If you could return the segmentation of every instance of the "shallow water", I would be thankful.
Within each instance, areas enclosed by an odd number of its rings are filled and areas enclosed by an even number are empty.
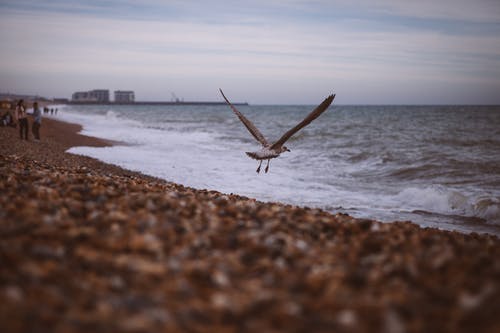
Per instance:
[[[411,220],[421,225],[468,232],[487,232],[500,235],[500,106],[334,106],[286,143],[291,152],[271,161],[270,173],[256,174],[257,162],[248,158],[244,152],[259,150],[259,145],[227,106],[81,106],[69,105],[61,108],[56,118],[82,124],[84,134],[123,142],[127,144],[102,148],[74,147],[69,152],[95,157],[103,161],[193,187],[213,189],[228,193],[236,193],[267,201],[275,201],[318,207],[334,212],[342,211],[356,217],[369,217],[384,221]],[[269,141],[276,140],[287,130],[303,119],[315,106],[252,106],[239,106],[240,111],[253,121]]]

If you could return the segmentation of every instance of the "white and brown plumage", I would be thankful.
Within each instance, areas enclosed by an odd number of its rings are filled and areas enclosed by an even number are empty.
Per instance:
[[[266,174],[268,172],[270,159],[278,157],[282,153],[286,151],[291,152],[286,146],[282,145],[297,132],[322,114],[328,108],[335,98],[335,95],[330,95],[303,120],[294,127],[285,133],[282,137],[272,144],[270,144],[250,120],[249,120],[232,105],[226,97],[221,89],[219,89],[223,97],[233,111],[238,117],[255,139],[260,142],[263,146],[261,150],[256,152],[246,152],[247,155],[252,158],[260,161],[259,165],[256,171],[259,174],[261,166],[263,160],[267,160],[267,165],[265,169]]]

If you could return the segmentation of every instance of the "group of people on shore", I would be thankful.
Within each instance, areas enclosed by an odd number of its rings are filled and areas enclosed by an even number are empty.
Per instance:
[[[53,108],[44,107],[43,112],[45,114],[49,114],[49,111],[52,116],[54,113],[54,111],[57,116],[58,109],[56,107],[55,109]]]
[[[20,139],[28,140],[29,125],[28,116],[29,115],[33,117],[32,129],[32,133],[35,141],[40,141],[40,130],[42,119],[42,111],[39,107],[37,102],[33,102],[33,110],[31,114],[28,114],[23,100],[19,100],[15,108],[13,114],[10,109],[5,112],[0,119],[1,126],[10,126],[15,127],[19,126],[19,131]],[[44,108],[44,113],[48,112],[48,108]]]

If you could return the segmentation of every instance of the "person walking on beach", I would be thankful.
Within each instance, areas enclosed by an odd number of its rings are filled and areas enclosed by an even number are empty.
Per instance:
[[[40,135],[39,131],[41,124],[42,117],[42,113],[40,109],[38,107],[38,103],[34,101],[33,108],[33,113],[34,121],[32,127],[32,132],[36,141],[40,141]]]
[[[18,103],[15,110],[15,118],[18,123],[19,123],[19,127],[20,139],[22,140],[24,135],[24,140],[28,140],[28,126],[29,128],[26,112],[22,98]]]

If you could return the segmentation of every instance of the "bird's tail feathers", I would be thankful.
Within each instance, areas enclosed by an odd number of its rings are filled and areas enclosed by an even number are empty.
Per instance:
[[[254,159],[258,159],[258,157],[256,153],[254,152],[246,152],[246,153],[249,157]]]

